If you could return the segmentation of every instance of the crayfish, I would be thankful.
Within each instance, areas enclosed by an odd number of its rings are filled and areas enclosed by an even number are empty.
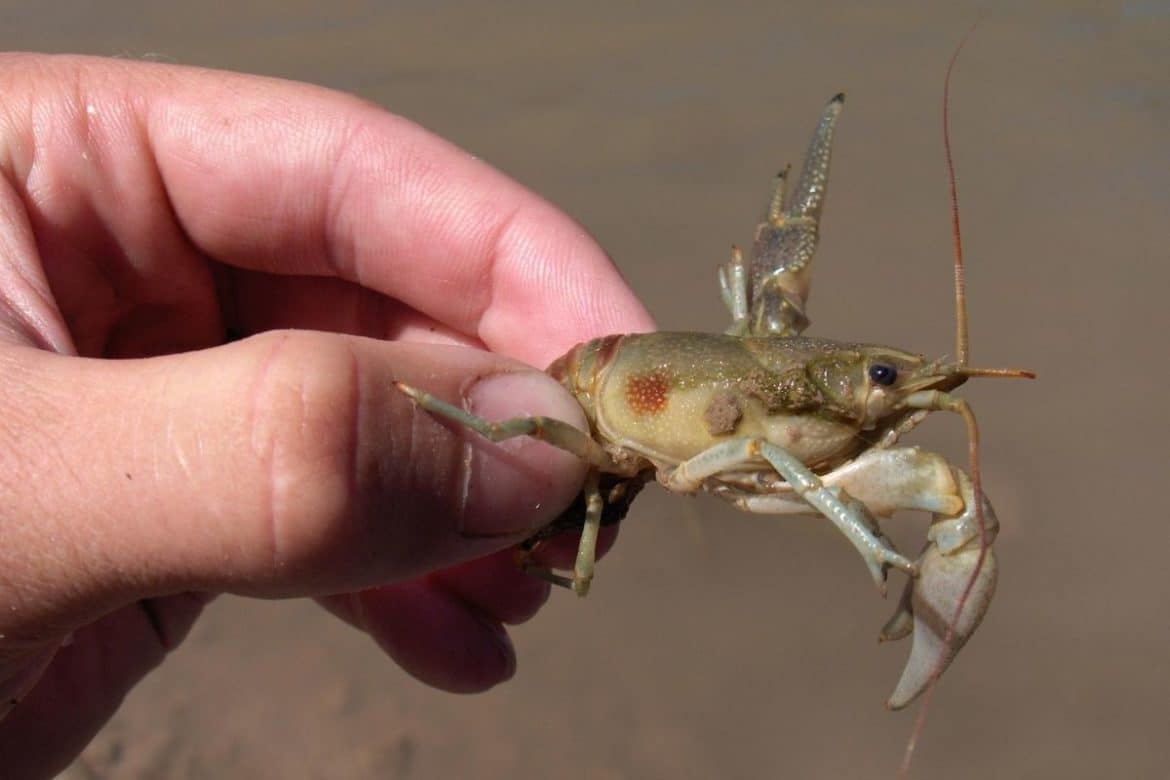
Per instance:
[[[957,357],[952,363],[885,346],[805,337],[810,273],[827,186],[834,129],[844,103],[843,94],[828,102],[814,133],[802,170],[790,192],[788,168],[777,177],[764,220],[756,231],[749,262],[736,247],[719,273],[722,295],[733,322],[724,334],[666,332],[606,336],[576,346],[546,369],[580,402],[590,424],[587,432],[555,419],[531,416],[490,423],[419,389],[399,383],[397,387],[430,413],[472,429],[493,442],[531,435],[574,454],[589,464],[584,490],[574,505],[520,548],[521,566],[584,597],[591,586],[599,527],[622,519],[639,489],[652,479],[676,494],[706,491],[749,513],[821,515],[830,520],[857,550],[883,596],[888,569],[900,569],[910,577],[895,613],[880,632],[884,641],[914,635],[909,661],[887,705],[901,709],[933,683],[976,629],[994,596],[997,566],[992,546],[998,529],[996,515],[979,486],[977,425],[967,402],[952,393],[971,376],[1031,377],[1025,370],[969,367],[960,253],[956,251]],[[971,456],[969,475],[936,454],[896,443],[933,411],[957,412],[966,422]],[[914,560],[896,551],[876,521],[904,508],[933,513],[924,550]],[[570,527],[581,531],[571,577],[538,567],[531,552],[545,539]]]

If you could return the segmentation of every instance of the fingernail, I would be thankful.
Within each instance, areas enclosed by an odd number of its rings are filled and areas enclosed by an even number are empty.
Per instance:
[[[467,536],[499,536],[533,531],[545,525],[567,506],[581,488],[585,469],[581,461],[569,453],[527,436],[518,437],[495,443],[469,432],[465,440],[461,530]],[[479,380],[467,392],[468,409],[473,415],[495,422],[541,414],[584,428],[584,416],[579,406],[569,393],[554,380],[536,371],[492,375]]]

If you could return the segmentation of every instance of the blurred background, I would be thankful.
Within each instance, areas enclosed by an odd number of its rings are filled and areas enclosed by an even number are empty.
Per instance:
[[[1001,591],[983,627],[942,681],[916,757],[915,777],[1156,777],[1170,764],[1170,584],[1167,579],[1167,331],[1170,85],[1170,3],[1160,0],[1013,3],[473,2],[236,2],[222,15],[205,6],[109,0],[63,4],[0,2],[0,43],[4,48],[85,53],[200,65],[303,80],[362,95],[460,144],[561,206],[599,239],[664,328],[721,330],[727,321],[714,278],[731,242],[748,243],[776,170],[799,159],[825,99],[846,89],[811,310],[816,335],[887,343],[937,356],[954,350],[949,222],[939,116],[944,66],[965,28],[984,18],[959,63],[953,85],[952,126],[965,229],[973,354],[976,364],[1034,367],[1039,382],[975,382],[964,389],[981,421],[985,485],[1000,514]],[[882,708],[905,660],[906,645],[877,646],[876,633],[894,606],[877,598],[854,551],[824,521],[741,516],[716,500],[679,498],[649,488],[638,501],[586,601],[558,592],[536,620],[513,631],[520,667],[513,681],[485,695],[460,697],[429,690],[400,673],[369,641],[307,603],[219,599],[175,656],[136,690],[70,773],[75,778],[528,778],[893,777],[915,714]],[[959,421],[937,414],[911,440],[962,461],[965,446]],[[926,518],[909,514],[891,523],[900,544],[916,549]]]

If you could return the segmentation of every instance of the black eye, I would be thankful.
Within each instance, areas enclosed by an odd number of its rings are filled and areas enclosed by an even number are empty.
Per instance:
[[[869,367],[868,373],[869,377],[874,383],[885,386],[889,386],[895,383],[897,376],[897,370],[892,366],[884,364],[874,364]]]

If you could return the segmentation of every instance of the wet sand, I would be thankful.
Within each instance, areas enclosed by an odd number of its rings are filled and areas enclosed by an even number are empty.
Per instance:
[[[939,123],[942,72],[957,40],[985,3],[817,4],[623,3],[242,3],[228,21],[204,8],[108,2],[64,15],[6,2],[0,41],[8,48],[144,57],[281,76],[357,93],[425,125],[496,165],[573,214],[605,247],[665,328],[719,330],[726,324],[713,273],[731,242],[747,243],[776,169],[798,158],[825,98],[847,89],[811,309],[814,334],[895,344],[934,355],[952,351],[950,238]],[[1031,366],[1039,383],[977,382],[965,389],[981,420],[985,484],[1000,513],[1001,589],[987,621],[942,682],[918,755],[915,777],[1154,777],[1168,766],[1170,591],[1165,575],[1167,427],[1167,133],[1170,117],[1170,5],[1153,3],[996,5],[964,53],[955,78],[952,121],[967,245],[973,354],[980,364]],[[515,680],[485,695],[462,697],[432,691],[406,677],[368,641],[310,604],[220,599],[170,661],[141,684],[71,772],[75,778],[527,778],[892,777],[914,717],[882,709],[906,656],[904,645],[877,647],[876,634],[893,605],[877,598],[853,551],[825,522],[743,516],[710,499],[686,499],[648,490],[637,502],[587,601],[560,592],[537,619],[513,632],[520,663]],[[960,423],[937,415],[912,441],[963,459]],[[922,516],[896,519],[896,538],[910,550],[925,531]]]

